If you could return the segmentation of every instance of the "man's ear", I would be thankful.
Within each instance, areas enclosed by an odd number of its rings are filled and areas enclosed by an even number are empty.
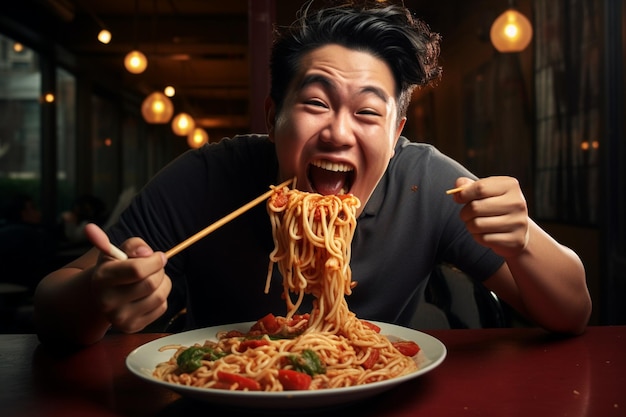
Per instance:
[[[265,117],[266,127],[270,141],[274,142],[274,132],[276,116],[276,109],[275,104],[273,100],[270,96],[267,96],[264,103]]]

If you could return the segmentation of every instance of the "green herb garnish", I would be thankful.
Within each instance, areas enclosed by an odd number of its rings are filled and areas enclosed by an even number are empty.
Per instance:
[[[305,373],[311,376],[318,374],[326,374],[326,369],[319,356],[313,350],[309,349],[305,349],[300,356],[294,355],[290,355],[288,358],[290,362],[294,368],[294,370]]]
[[[183,351],[177,358],[177,364],[180,370],[183,372],[189,373],[194,371],[201,367],[202,363],[200,362],[203,360],[215,361],[229,354],[227,353],[216,351],[214,348],[207,346],[202,347],[192,346]]]

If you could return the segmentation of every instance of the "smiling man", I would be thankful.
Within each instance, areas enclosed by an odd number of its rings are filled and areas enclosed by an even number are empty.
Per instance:
[[[295,24],[278,32],[271,55],[271,92],[266,104],[268,135],[241,135],[182,154],[145,186],[106,237],[93,228],[88,233],[95,247],[80,258],[43,279],[36,293],[36,316],[41,340],[90,344],[100,339],[111,327],[123,332],[160,329],[180,310],[187,309],[185,328],[257,320],[268,313],[285,314],[280,275],[275,269],[270,294],[263,294],[269,254],[273,248],[270,223],[265,207],[257,207],[166,261],[163,252],[264,192],[273,184],[295,177],[298,190],[325,194],[354,194],[361,202],[352,248],[351,275],[358,284],[347,303],[359,318],[408,325],[436,264],[451,262],[485,285],[522,314],[549,330],[573,334],[583,332],[592,309],[582,264],[574,252],[556,242],[528,217],[526,202],[516,179],[507,177],[478,178],[428,144],[412,143],[401,135],[412,90],[438,80],[442,70],[437,64],[440,37],[403,7],[368,1],[369,6],[347,5],[315,10],[306,6]],[[110,257],[108,239],[127,253],[129,260],[119,261]],[[451,198],[444,190],[460,186],[463,190]]]
[[[394,146],[402,130],[406,119],[398,114],[395,81],[388,64],[369,53],[350,49],[344,46],[332,44],[314,50],[303,56],[299,71],[291,83],[290,91],[278,116],[273,100],[268,99],[267,108],[269,137],[276,145],[281,178],[286,179],[296,176],[299,189],[322,194],[354,194],[363,202],[367,201],[384,172],[393,154]]]

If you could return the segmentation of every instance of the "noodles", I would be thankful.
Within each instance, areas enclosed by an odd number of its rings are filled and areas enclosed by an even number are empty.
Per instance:
[[[312,293],[315,298],[308,331],[331,331],[336,332],[343,329],[333,327],[350,323],[348,317],[353,314],[349,311],[344,295],[351,294],[350,246],[356,225],[355,213],[360,204],[359,200],[352,195],[340,196],[324,196],[285,189],[275,191],[270,198],[268,205],[273,230],[275,249],[270,255],[270,267],[266,287],[267,293],[273,264],[277,264],[283,278],[284,295],[287,303],[289,318],[299,307],[304,293]],[[298,299],[295,304],[290,301],[290,292],[298,293]]]
[[[377,326],[359,319],[349,310],[345,297],[351,294],[353,286],[349,264],[351,254],[350,247],[356,224],[356,210],[361,202],[354,196],[321,195],[283,188],[275,190],[267,204],[272,226],[275,247],[271,254],[266,288],[268,292],[273,265],[276,264],[283,278],[283,291],[288,312],[285,317],[276,317],[270,314],[260,320],[246,333],[236,331],[219,333],[217,342],[207,341],[192,347],[166,346],[161,349],[177,349],[169,361],[159,364],[154,372],[155,377],[169,382],[207,388],[277,391],[292,389],[320,389],[352,386],[390,379],[417,370],[417,364],[412,358],[420,349],[414,342],[392,342],[378,333]],[[306,293],[314,296],[312,312],[302,315],[296,314]]]

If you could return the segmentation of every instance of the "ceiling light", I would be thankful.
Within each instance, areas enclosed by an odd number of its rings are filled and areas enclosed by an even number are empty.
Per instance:
[[[193,130],[195,127],[195,123],[192,117],[186,113],[182,112],[176,115],[172,121],[172,129],[175,134],[181,136],[186,136],[193,132]]]
[[[188,135],[187,140],[188,145],[192,148],[198,148],[208,142],[208,133],[202,128],[196,127],[198,128],[193,129],[192,133]]]
[[[133,50],[127,54],[124,60],[124,65],[128,71],[134,74],[139,74],[146,70],[148,64],[146,56],[141,52],[137,50]]]
[[[510,8],[496,18],[491,27],[490,36],[492,43],[497,50],[504,53],[511,52],[519,52],[525,49],[531,41],[533,32],[531,23],[525,16],[513,8]]]
[[[175,88],[172,86],[166,86],[164,90],[164,94],[169,97],[173,97],[175,94]]]
[[[100,42],[104,44],[108,44],[111,40],[111,32],[106,29],[102,29],[98,34],[97,38]]]
[[[141,111],[145,121],[152,124],[163,124],[169,122],[173,114],[174,109],[171,100],[162,93],[157,91],[152,93],[145,98],[142,104]]]

